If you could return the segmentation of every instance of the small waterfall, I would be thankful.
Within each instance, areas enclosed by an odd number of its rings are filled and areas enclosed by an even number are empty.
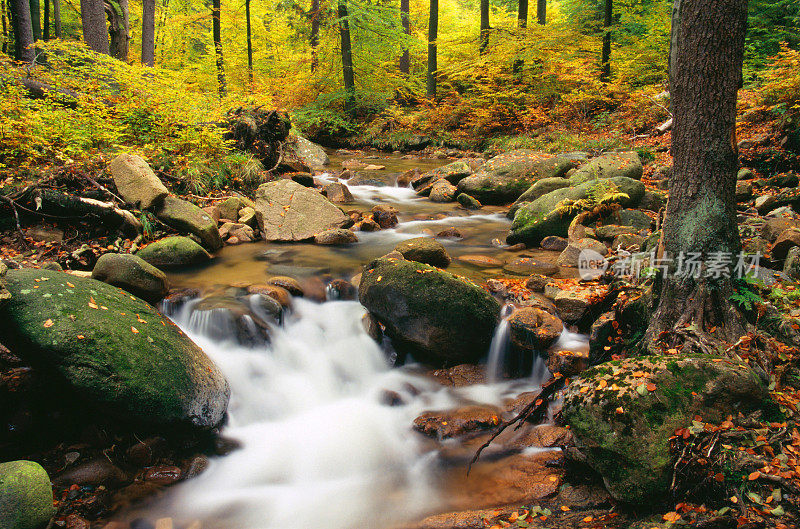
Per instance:
[[[496,330],[490,345],[486,368],[487,376],[487,382],[492,383],[498,382],[499,378],[502,374],[504,364],[510,344],[510,336],[508,318],[514,311],[514,305],[507,303],[501,308],[501,320]]]

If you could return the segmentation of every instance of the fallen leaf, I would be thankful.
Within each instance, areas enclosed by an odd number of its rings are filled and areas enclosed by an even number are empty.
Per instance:
[[[139,333],[138,329],[136,329],[136,328],[132,326],[131,329],[132,332],[135,333]]]
[[[47,328],[53,327],[54,323],[52,320],[53,319],[47,319],[44,323],[44,327]]]

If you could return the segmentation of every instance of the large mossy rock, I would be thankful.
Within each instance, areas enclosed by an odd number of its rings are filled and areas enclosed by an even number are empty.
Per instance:
[[[158,219],[181,233],[187,233],[195,235],[201,242],[202,246],[210,252],[216,251],[222,247],[223,243],[218,231],[217,222],[207,213],[192,203],[171,195],[164,198],[163,205],[157,210],[156,215]]]
[[[633,151],[626,152],[615,152],[607,153],[592,159],[577,169],[569,178],[571,185],[577,185],[596,178],[606,178],[625,177],[637,180],[641,179],[643,172],[643,166],[640,158],[637,152]]]
[[[451,259],[444,246],[438,241],[430,237],[416,237],[399,243],[395,246],[394,250],[402,254],[405,259],[431,265],[440,268],[445,268],[450,265]]]
[[[290,180],[280,180],[260,185],[256,192],[255,207],[260,228],[266,241],[299,241],[311,239],[319,233],[344,226],[349,219],[342,211],[317,191],[305,187]]]
[[[139,251],[136,255],[154,266],[159,268],[166,267],[175,267],[188,266],[202,263],[212,259],[212,256],[200,245],[191,239],[180,236],[171,236],[154,242]]]
[[[443,179],[448,181],[450,184],[455,185],[465,178],[473,174],[473,171],[468,162],[464,160],[458,160],[424,173],[418,176],[411,181],[411,186],[421,195],[426,196],[430,193],[432,185],[436,182]]]
[[[691,427],[694,416],[700,416],[704,422],[721,422],[729,415],[746,414],[763,407],[768,397],[768,391],[755,372],[745,365],[721,358],[678,356],[651,356],[635,359],[608,362],[588,369],[570,383],[565,393],[562,415],[576,436],[578,449],[586,458],[588,464],[602,476],[607,489],[619,501],[634,504],[642,504],[662,501],[669,496],[673,460],[668,439],[680,428]]]
[[[96,263],[92,272],[92,278],[123,289],[144,300],[153,304],[163,299],[169,290],[169,284],[166,276],[163,272],[140,257],[128,254],[107,253],[101,256]]]
[[[125,201],[129,204],[142,209],[147,209],[158,205],[170,193],[153,171],[147,162],[137,155],[121,154],[112,160],[109,169],[118,192]]]
[[[489,160],[473,175],[463,179],[458,184],[458,192],[468,194],[484,204],[506,204],[514,201],[537,181],[546,178],[555,178],[564,176],[575,164],[571,158],[564,156],[559,156],[528,150],[515,150],[504,153]]]
[[[449,366],[474,362],[487,352],[499,318],[500,305],[490,294],[463,278],[417,262],[382,257],[364,267],[359,289],[359,299],[363,306],[386,327],[386,331],[399,351],[410,353],[418,360],[436,366]]]
[[[0,529],[42,529],[56,513],[53,503],[53,497],[50,479],[44,469],[36,462],[20,460],[0,464]]]
[[[94,280],[46,270],[20,269],[7,272],[6,280],[13,299],[0,308],[0,331],[4,344],[47,373],[98,412],[120,417],[127,421],[159,425],[211,428],[220,424],[226,411],[229,394],[227,381],[213,362],[176,326],[147,303],[113,286]]]
[[[525,204],[516,212],[507,241],[510,244],[524,243],[529,246],[536,246],[544,237],[551,236],[567,237],[569,225],[579,210],[573,208],[567,209],[561,207],[568,201],[586,200],[598,184],[598,180],[592,180],[576,186],[557,189],[546,194],[531,202]],[[614,177],[609,180],[617,189],[621,193],[625,195],[613,201],[625,207],[636,207],[644,195],[645,187],[640,181],[624,177]]]

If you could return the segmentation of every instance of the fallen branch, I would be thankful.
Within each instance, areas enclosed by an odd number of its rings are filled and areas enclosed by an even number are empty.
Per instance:
[[[660,125],[655,128],[655,132],[659,134],[663,134],[672,128],[673,124],[673,119],[671,116],[669,119]]]
[[[82,218],[88,216],[95,216],[105,225],[111,229],[117,229],[128,232],[134,233],[138,236],[142,233],[143,227],[141,223],[130,211],[122,209],[110,202],[103,202],[98,200],[74,196],[47,189],[37,189],[34,193],[34,200],[36,204],[36,214],[40,214],[41,209],[59,212],[69,212],[73,218]]]
[[[504,430],[515,423],[519,422],[515,429],[519,429],[526,420],[540,420],[541,416],[546,412],[549,402],[550,397],[563,388],[565,383],[565,377],[560,377],[556,378],[551,378],[547,383],[543,385],[539,393],[533,401],[529,404],[515,417],[498,425],[497,430],[488,441],[478,448],[474,456],[468,465],[467,472],[468,475],[473,464],[477,462],[483,450],[489,446]]]
[[[71,90],[55,87],[43,82],[28,78],[24,78],[0,76],[0,84],[7,85],[9,84],[22,86],[26,91],[26,95],[29,99],[40,100],[45,99],[51,94],[57,96],[53,99],[64,107],[73,109],[77,107],[78,103],[79,94]]]

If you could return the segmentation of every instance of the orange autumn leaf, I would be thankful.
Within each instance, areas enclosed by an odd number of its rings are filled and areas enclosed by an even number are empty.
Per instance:
[[[47,328],[53,327],[54,323],[52,320],[53,319],[47,319],[44,323],[44,327]]]
[[[136,328],[132,326],[131,329],[132,333],[139,333],[138,329],[136,329]]]
[[[753,481],[757,479],[761,476],[761,473],[759,471],[755,471],[751,473],[750,473],[747,479],[750,481]]]

